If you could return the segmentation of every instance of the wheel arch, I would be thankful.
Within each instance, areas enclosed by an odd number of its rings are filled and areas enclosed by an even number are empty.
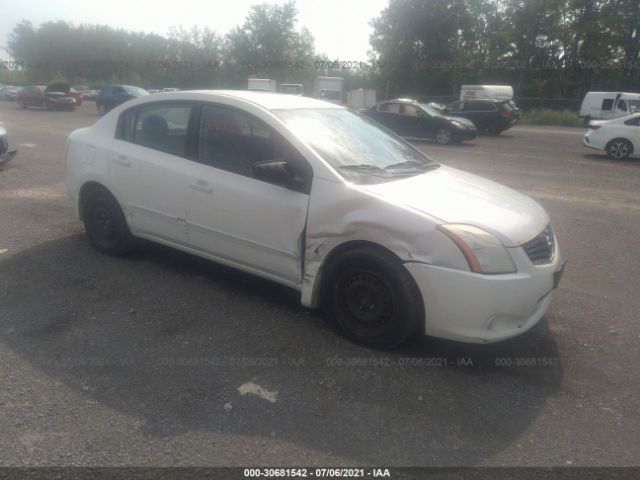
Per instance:
[[[78,215],[80,220],[84,222],[84,203],[86,196],[93,191],[101,189],[107,192],[116,199],[116,200],[122,209],[122,205],[121,203],[110,189],[102,183],[98,181],[94,180],[87,180],[81,187],[78,194]]]
[[[322,291],[328,280],[326,273],[329,266],[347,252],[364,248],[372,248],[389,255],[395,258],[399,263],[403,263],[402,259],[391,249],[373,241],[353,239],[355,240],[349,240],[334,246],[325,256],[318,268],[316,274],[311,278],[305,272],[305,280],[312,280],[308,283],[303,281],[302,298],[302,303],[307,306],[314,308],[319,307],[321,303]]]

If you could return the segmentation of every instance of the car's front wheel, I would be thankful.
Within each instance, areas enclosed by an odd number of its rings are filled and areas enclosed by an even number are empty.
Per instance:
[[[325,276],[325,287],[322,294],[323,302],[330,323],[352,341],[373,348],[389,350],[399,345],[422,328],[424,320],[424,309],[421,295],[412,277],[398,259],[390,253],[374,247],[364,247],[349,251],[330,263]]]
[[[620,138],[612,140],[608,143],[605,149],[608,156],[613,159],[620,160],[628,158],[633,152],[633,146],[630,141]]]
[[[449,144],[453,142],[453,134],[451,130],[447,128],[441,128],[436,131],[435,139],[437,143],[441,145],[445,145]]]
[[[117,201],[109,191],[102,187],[96,186],[83,193],[82,198],[82,217],[86,233],[94,247],[101,252],[111,255],[121,255],[130,251],[135,245],[135,240],[130,231],[123,212]]]

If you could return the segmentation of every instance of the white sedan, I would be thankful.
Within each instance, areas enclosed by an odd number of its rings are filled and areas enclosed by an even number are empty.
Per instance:
[[[587,147],[603,151],[611,158],[619,160],[627,158],[632,155],[640,155],[640,113],[634,114],[607,121],[591,121],[589,125],[590,130],[585,135],[583,139],[583,144]]]
[[[325,306],[329,322],[351,339],[373,348],[392,348],[418,333],[468,342],[494,342],[521,334],[537,323],[548,309],[564,264],[546,211],[534,200],[491,181],[434,162],[404,140],[370,120],[335,104],[303,97],[248,91],[189,91],[142,97],[118,106],[91,127],[77,130],[70,135],[66,163],[66,184],[74,206],[93,245],[102,252],[119,256],[135,246],[136,237],[148,239],[282,283],[299,291],[302,305],[312,307]]]

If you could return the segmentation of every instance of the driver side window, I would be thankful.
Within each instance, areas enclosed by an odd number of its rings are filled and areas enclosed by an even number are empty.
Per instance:
[[[296,173],[308,180],[312,179],[311,168],[306,161],[284,138],[262,121],[252,116],[230,108],[214,105],[205,105],[202,109],[200,123],[198,143],[199,161],[204,164],[237,174],[253,178],[253,166],[257,163],[276,160],[287,161]]]

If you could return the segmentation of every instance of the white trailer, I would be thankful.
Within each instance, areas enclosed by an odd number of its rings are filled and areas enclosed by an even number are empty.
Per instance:
[[[268,79],[255,78],[249,77],[248,80],[248,90],[252,90],[272,92],[277,92],[277,84],[276,80]]]
[[[460,95],[460,100],[486,99],[501,100],[513,100],[514,96],[513,87],[506,85],[462,85]]]
[[[343,89],[344,79],[341,77],[333,77],[317,76],[314,81],[314,97],[334,103],[341,104],[344,102],[344,87]]]
[[[640,111],[640,93],[616,92],[588,92],[585,97],[582,103],[579,114],[585,125],[588,125],[591,120],[606,120],[613,119]]]
[[[351,109],[356,110],[365,109],[370,107],[376,104],[376,90],[372,89],[357,89],[347,92],[347,106]]]

